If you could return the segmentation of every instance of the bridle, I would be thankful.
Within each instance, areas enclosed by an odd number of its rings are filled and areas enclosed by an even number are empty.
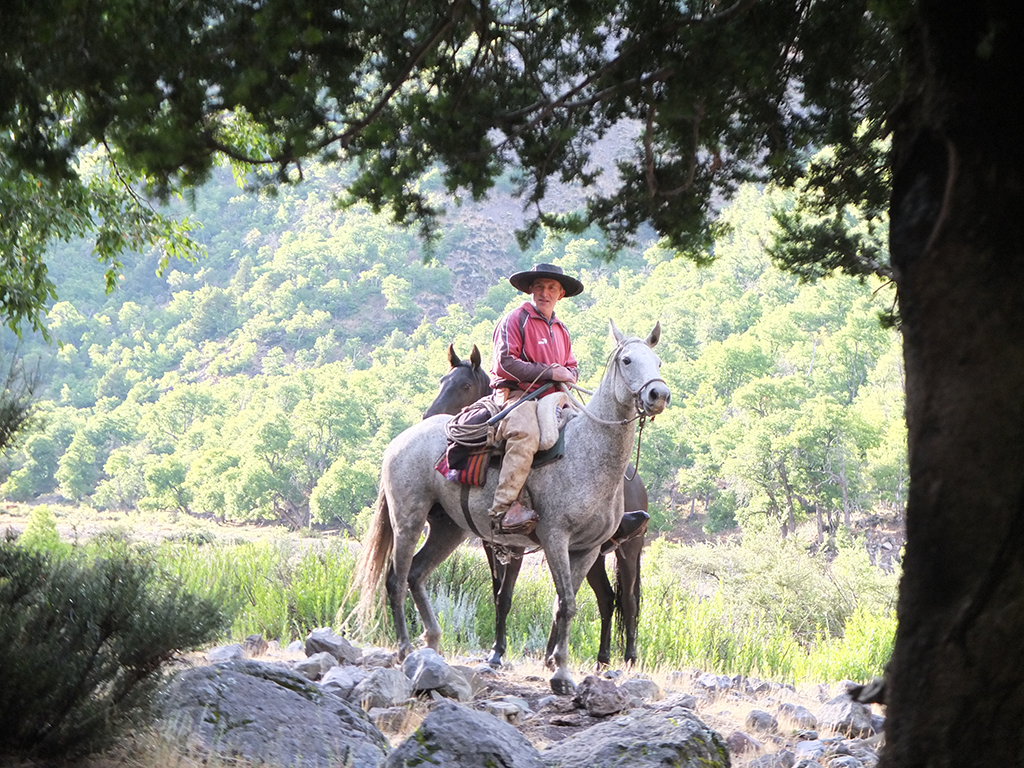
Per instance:
[[[632,481],[638,472],[640,452],[643,430],[649,417],[652,422],[657,414],[649,415],[643,400],[643,392],[653,383],[660,382],[668,386],[662,377],[654,377],[644,382],[640,387],[632,391],[635,413],[634,417],[620,420],[604,420],[589,411],[585,406],[570,395],[569,396],[582,412],[586,416],[596,422],[608,426],[624,426],[639,420],[638,428],[637,449],[633,476],[625,479]],[[619,367],[621,354],[628,345],[634,343],[641,343],[647,345],[645,341],[637,337],[631,337],[622,340],[609,356],[606,368],[615,362],[614,374],[625,381],[625,377]],[[586,392],[578,387],[573,387],[579,391]]]

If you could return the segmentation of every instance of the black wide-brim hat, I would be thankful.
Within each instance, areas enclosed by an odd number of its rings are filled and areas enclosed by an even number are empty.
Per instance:
[[[515,273],[508,279],[512,286],[524,293],[530,293],[530,286],[534,280],[541,278],[557,280],[564,288],[566,296],[576,296],[584,290],[583,284],[578,280],[564,273],[561,267],[546,263],[539,263],[534,266],[532,270]]]

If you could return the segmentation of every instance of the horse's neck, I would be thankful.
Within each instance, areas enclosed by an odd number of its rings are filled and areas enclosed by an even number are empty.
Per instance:
[[[585,408],[595,419],[584,414],[573,421],[579,422],[579,436],[583,438],[588,450],[607,453],[612,460],[626,462],[631,452],[635,435],[635,420],[623,425],[622,421],[631,419],[635,414],[632,404],[620,404],[613,395],[611,382],[603,379]]]

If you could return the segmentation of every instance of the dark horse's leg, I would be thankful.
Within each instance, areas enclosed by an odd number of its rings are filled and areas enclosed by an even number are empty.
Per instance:
[[[513,591],[522,566],[523,548],[511,548],[511,558],[507,564],[500,563],[489,542],[482,542],[490,566],[492,578],[492,592],[496,610],[495,627],[495,641],[487,661],[489,665],[496,668],[501,666],[501,660],[507,649],[507,617],[511,609]]]
[[[588,573],[586,578],[596,597],[601,623],[599,652],[597,658],[597,665],[602,668],[610,665],[611,651],[612,617],[615,606],[615,594],[606,572],[605,557],[600,555]]]
[[[632,665],[637,661],[636,643],[641,591],[640,571],[642,551],[645,537],[641,535],[624,542],[616,551],[616,582],[615,603],[625,640],[624,657],[627,664]]]
[[[461,543],[467,535],[463,529],[453,523],[441,507],[435,505],[428,515],[429,529],[427,537],[423,544],[413,557],[408,577],[408,586],[424,626],[424,637],[427,647],[439,652],[441,630],[426,591],[426,581],[429,576]]]

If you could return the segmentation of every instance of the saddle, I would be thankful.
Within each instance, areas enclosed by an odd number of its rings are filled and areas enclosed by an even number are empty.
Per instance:
[[[449,445],[435,467],[448,480],[471,486],[485,485],[488,468],[500,465],[503,443],[495,440],[495,426],[486,423],[503,409],[490,395],[464,408],[445,426]],[[556,393],[538,401],[538,420],[540,428],[539,446],[532,463],[533,469],[554,461],[564,456],[564,427],[575,414],[568,407],[572,401],[563,393]]]

